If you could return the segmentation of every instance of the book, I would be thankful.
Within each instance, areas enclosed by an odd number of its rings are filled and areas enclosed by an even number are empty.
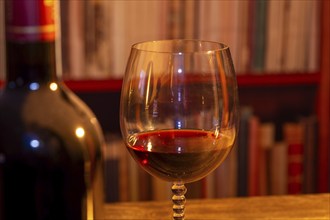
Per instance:
[[[284,142],[275,142],[275,143],[272,149],[271,147],[270,154],[270,194],[275,195],[283,195],[287,194],[288,190],[288,155],[287,144]]]
[[[190,29],[189,24],[185,23],[185,16],[184,11],[186,6],[184,1],[169,1],[168,8],[168,12],[169,20],[167,24],[167,29],[169,30],[169,34],[167,37],[171,39],[179,39],[184,37],[185,33],[185,26],[187,25],[187,29]]]
[[[249,36],[251,55],[250,65],[249,69],[253,72],[260,72],[264,70],[265,56],[266,38],[266,34],[267,26],[266,28],[267,18],[267,1],[250,1],[250,13],[249,13],[251,21],[250,20]]]
[[[105,137],[106,141],[106,145],[104,151],[104,159],[105,167],[104,172],[105,179],[106,193],[105,197],[107,202],[130,201],[129,189],[128,160],[129,155],[126,154],[126,148],[123,141],[119,135],[111,134],[106,134]]]
[[[320,25],[320,17],[319,15],[321,14],[320,9],[320,1],[307,1],[308,6],[307,7],[309,10],[309,16],[305,16],[308,18],[306,24],[307,39],[307,43],[306,64],[307,62],[306,71],[309,72],[315,72],[319,70],[320,68]]]
[[[152,189],[151,187],[152,193],[152,199],[155,201],[168,201],[171,199],[172,195],[171,186],[172,188],[172,183],[168,182],[165,181],[155,177],[152,177]]]
[[[129,178],[128,173],[130,156],[126,149],[126,147],[120,135],[117,135],[114,139],[113,141],[116,146],[119,153],[120,160],[119,163],[119,193],[120,191],[119,197],[119,201],[123,202],[131,200],[130,199],[129,182]]]
[[[258,117],[253,115],[250,119],[248,123],[249,123],[248,144],[248,159],[249,163],[248,168],[248,195],[251,196],[256,196],[260,195],[259,187],[260,174],[259,170],[260,158],[260,154],[259,133],[259,126],[260,122]]]
[[[249,43],[249,36],[250,32],[249,27],[250,20],[249,13],[249,1],[239,1],[237,5],[233,5],[233,6],[238,8],[237,11],[237,21],[232,25],[237,25],[237,28],[233,30],[231,36],[229,36],[230,38],[235,39],[235,40],[236,41],[231,43],[231,47],[235,50],[233,56],[234,59],[237,59],[235,69],[238,74],[241,74],[247,72],[250,64],[251,50]],[[233,44],[237,44],[237,48],[235,45]]]
[[[139,201],[148,201],[153,199],[152,190],[152,179],[153,177],[147,172],[139,167],[138,174],[138,176],[139,182],[137,183],[139,187]]]
[[[107,145],[105,149],[105,179],[107,191],[106,196],[108,202],[114,202],[137,201],[152,200],[152,193],[151,176],[139,166],[139,165],[131,156],[127,150],[123,141],[119,135],[110,134],[106,135]]]
[[[86,74],[85,69],[85,58],[84,29],[81,27],[84,27],[84,1],[68,1],[68,6],[67,4],[68,10],[68,17],[67,22],[68,32],[67,37],[68,35],[68,44],[67,42],[68,47],[66,51],[68,53],[67,57],[69,60],[68,72],[71,79],[79,79],[84,78],[85,74]]]
[[[241,32],[240,31],[241,24],[245,26],[246,15],[244,18],[240,18],[240,5],[243,4],[243,1],[236,1],[225,0],[221,1],[200,1],[198,13],[200,18],[198,28],[198,37],[201,39],[219,42],[223,43],[229,46],[232,57],[233,62],[237,73],[239,74],[240,64],[241,49],[239,44],[241,39],[240,36]]]
[[[111,78],[122,78],[125,72],[126,64],[132,45],[138,42],[145,41],[164,39],[166,38],[169,31],[167,21],[164,16],[169,13],[167,4],[170,2],[165,1],[154,1],[143,0],[139,1],[106,1],[111,9],[110,18],[109,30],[113,39],[110,41],[111,53],[114,57],[108,57],[110,63],[112,61],[111,72]]]
[[[204,193],[204,198],[216,198],[216,190],[219,186],[217,185],[215,177],[216,177],[216,171],[217,169],[215,170],[205,177],[205,183],[204,183],[206,190],[205,188],[203,195]]]
[[[318,121],[316,116],[314,115],[310,115],[312,116],[303,117],[299,119],[299,123],[303,127],[304,131],[303,148],[304,146],[303,153],[304,151],[303,170],[303,190],[302,188],[303,193],[316,193],[316,170],[317,158],[318,136]]]
[[[306,61],[305,58],[307,55],[307,41],[306,37],[308,33],[307,32],[307,28],[308,20],[311,19],[309,11],[311,9],[307,7],[309,1],[286,1],[285,4],[285,17],[284,30],[285,28],[283,43],[284,41],[283,54],[283,69],[286,73],[295,72],[293,73],[306,71],[305,65]]]
[[[208,194],[207,191],[208,190],[207,185],[207,179],[205,176],[203,179],[185,184],[185,185],[187,189],[187,193],[185,194],[186,198],[192,199],[205,198],[206,198],[207,194]]]
[[[139,195],[140,187],[138,183],[139,183],[139,173],[138,175],[139,169],[138,165],[136,162],[132,157],[128,157],[128,171],[127,169],[126,175],[128,175],[128,189],[127,189],[129,192],[129,201],[139,201]],[[126,174],[121,174],[124,175]]]
[[[198,6],[199,2],[197,1],[185,1],[183,2],[184,6],[183,9],[184,19],[183,24],[184,34],[184,38],[187,39],[197,39],[198,37],[197,27],[198,25]]]
[[[113,63],[109,60],[109,56],[112,52],[110,43],[111,43],[113,34],[110,30],[111,12],[111,6],[109,1],[86,1],[84,5],[84,29],[83,27],[85,38],[84,44],[85,52],[84,50],[85,62],[85,78],[100,79],[111,76],[111,66]]]
[[[265,58],[264,71],[271,73],[277,73],[283,70],[282,68],[283,58],[283,49],[285,40],[283,39],[284,31],[284,26],[286,21],[285,18],[285,7],[286,1],[277,1],[273,0],[268,2],[268,11],[266,19],[266,28],[267,26],[266,35]]]
[[[237,146],[233,146],[233,148],[226,158],[214,172],[214,180],[213,178],[214,184],[214,197],[217,198],[224,198],[233,197],[237,196],[237,182],[238,184],[237,177]]]
[[[270,187],[271,183],[270,174],[270,153],[272,148],[273,148],[275,141],[275,127],[274,123],[269,122],[267,123],[261,123],[259,127],[259,144],[260,148],[259,163],[259,176],[260,180],[259,185],[259,189],[260,195],[269,195],[270,193]]]
[[[302,126],[298,123],[285,123],[283,126],[284,139],[288,146],[288,194],[297,194],[302,193],[303,171],[303,160],[304,156],[303,152],[304,148],[303,143],[304,131]]]
[[[242,106],[240,111],[240,128],[238,136],[237,153],[237,195],[240,196],[247,196],[248,194],[247,190],[248,180],[249,159],[248,154],[249,149],[248,144],[249,125],[249,121],[253,113],[253,111],[252,107],[248,106]]]
[[[118,202],[120,198],[120,174],[121,176],[120,169],[120,158],[119,151],[118,146],[119,148],[117,137],[108,135],[107,137],[106,135],[106,144],[104,150],[103,149],[104,155],[104,174],[105,178],[104,179],[106,188],[105,195],[105,201],[108,202]]]

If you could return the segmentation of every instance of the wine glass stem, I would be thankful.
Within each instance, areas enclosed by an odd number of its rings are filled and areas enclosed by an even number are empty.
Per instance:
[[[184,220],[185,213],[184,212],[186,200],[185,197],[185,193],[188,191],[183,183],[174,183],[172,187],[172,191],[173,195],[172,197],[173,207],[173,220]]]

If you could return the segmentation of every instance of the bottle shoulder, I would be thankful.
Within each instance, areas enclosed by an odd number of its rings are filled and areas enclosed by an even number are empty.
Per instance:
[[[65,142],[67,146],[72,146],[87,145],[87,142],[98,148],[103,144],[103,138],[100,126],[96,118],[92,112],[75,94],[59,83],[47,86],[43,85],[39,88],[35,90],[19,89],[21,90],[5,89],[0,96],[0,132],[3,139],[7,139],[8,136],[21,138],[28,133],[37,135],[46,133],[52,136],[56,137]],[[74,150],[74,147],[69,148]]]
[[[61,115],[61,113],[70,114],[87,114],[86,117],[93,117],[93,114],[89,108],[79,97],[66,87],[63,83],[58,83],[52,82],[50,83],[39,84],[31,83],[28,87],[20,88],[11,88],[7,85],[0,93],[0,107],[3,111],[7,108],[18,111],[24,112],[45,114],[46,115]]]

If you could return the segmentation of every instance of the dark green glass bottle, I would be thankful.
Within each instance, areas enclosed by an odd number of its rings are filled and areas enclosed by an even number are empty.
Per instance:
[[[83,220],[101,217],[99,212],[102,205],[102,147],[104,142],[100,127],[96,118],[89,108],[58,79],[55,52],[55,28],[54,15],[56,14],[53,0],[5,0],[6,53],[6,82],[0,94],[0,220],[25,219]]]

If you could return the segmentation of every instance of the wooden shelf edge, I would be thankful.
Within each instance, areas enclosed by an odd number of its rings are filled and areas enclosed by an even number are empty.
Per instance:
[[[283,86],[306,85],[318,85],[320,82],[321,75],[318,71],[314,73],[299,73],[289,74],[291,73],[285,74],[261,74],[263,75],[249,74],[239,75],[237,76],[238,86],[241,87],[249,87],[272,86]]]
[[[122,80],[123,79],[108,79],[104,80],[66,80],[64,81],[67,86],[72,90],[75,92],[118,92],[121,90]]]
[[[275,86],[286,86],[313,85],[318,86],[320,82],[321,75],[318,71],[317,73],[306,73],[284,74],[260,74],[262,75],[250,74],[238,75],[237,78],[239,87],[252,87]],[[107,79],[103,80],[64,80],[65,84],[72,90],[75,92],[119,92],[121,89],[122,79]],[[4,86],[3,85],[3,81],[0,81],[0,87]]]
[[[122,79],[107,79],[105,80],[65,80],[64,82],[72,91],[77,92],[117,92],[121,91]],[[4,82],[0,80],[0,88],[4,86]]]

